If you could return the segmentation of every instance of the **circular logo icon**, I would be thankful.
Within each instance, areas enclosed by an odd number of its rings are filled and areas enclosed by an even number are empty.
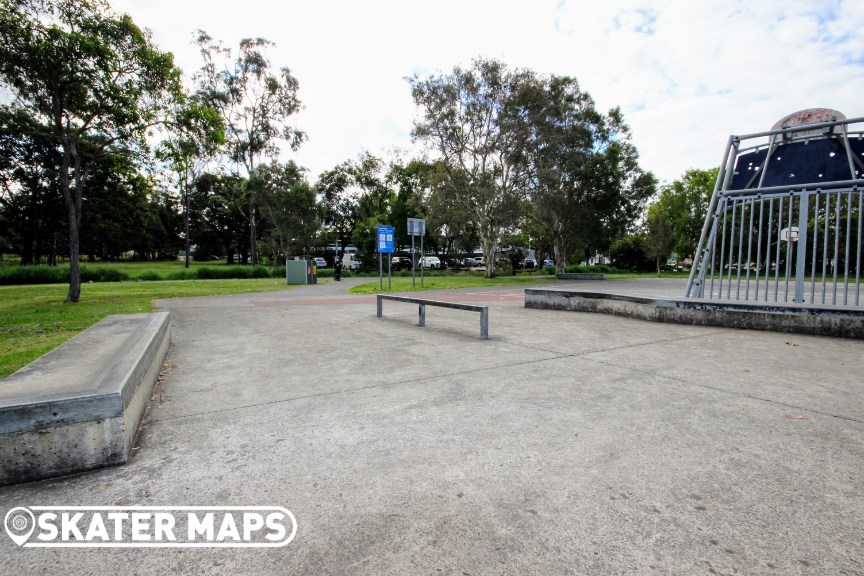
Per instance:
[[[22,507],[17,507],[8,511],[5,517],[4,523],[6,531],[10,538],[19,546],[23,545],[28,539],[32,533],[35,527],[35,517],[29,509]]]

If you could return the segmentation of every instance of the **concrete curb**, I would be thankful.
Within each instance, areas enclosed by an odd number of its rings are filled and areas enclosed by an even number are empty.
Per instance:
[[[530,308],[602,313],[657,322],[749,329],[864,339],[864,310],[821,306],[799,307],[736,302],[713,302],[682,300],[666,300],[591,292],[541,289],[525,289],[525,307]]]
[[[9,377],[0,381],[0,485],[30,481],[127,462],[152,391],[171,341],[169,312],[160,313],[109,316]]]

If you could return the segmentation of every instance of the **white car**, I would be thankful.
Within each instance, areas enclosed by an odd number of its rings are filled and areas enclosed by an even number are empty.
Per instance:
[[[441,269],[441,262],[439,258],[435,256],[429,256],[421,258],[421,267],[429,269]]]
[[[315,257],[311,259],[315,262],[317,268],[326,268],[327,264],[326,260],[322,257]]]

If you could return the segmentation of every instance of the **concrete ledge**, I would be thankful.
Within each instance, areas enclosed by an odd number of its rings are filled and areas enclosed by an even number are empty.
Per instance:
[[[602,313],[658,322],[739,328],[864,339],[864,310],[822,306],[801,307],[740,302],[714,302],[683,300],[663,300],[603,293],[542,289],[525,289],[525,307],[530,308]]]
[[[560,280],[605,280],[606,278],[605,273],[560,273],[562,274],[557,274],[557,278]]]
[[[30,481],[84,471],[127,461],[157,377],[171,343],[169,313],[159,313],[109,316],[7,378],[0,380],[0,485]]]

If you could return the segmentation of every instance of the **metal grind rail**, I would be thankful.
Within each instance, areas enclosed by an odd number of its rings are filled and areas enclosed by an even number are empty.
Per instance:
[[[376,302],[377,311],[376,316],[383,317],[383,300],[388,300],[407,303],[419,304],[418,315],[418,325],[422,327],[425,326],[426,314],[426,306],[433,306],[461,310],[471,311],[480,313],[480,339],[488,339],[488,321],[489,317],[488,306],[477,305],[431,300],[420,298],[404,296],[398,296],[386,294],[378,294]]]

